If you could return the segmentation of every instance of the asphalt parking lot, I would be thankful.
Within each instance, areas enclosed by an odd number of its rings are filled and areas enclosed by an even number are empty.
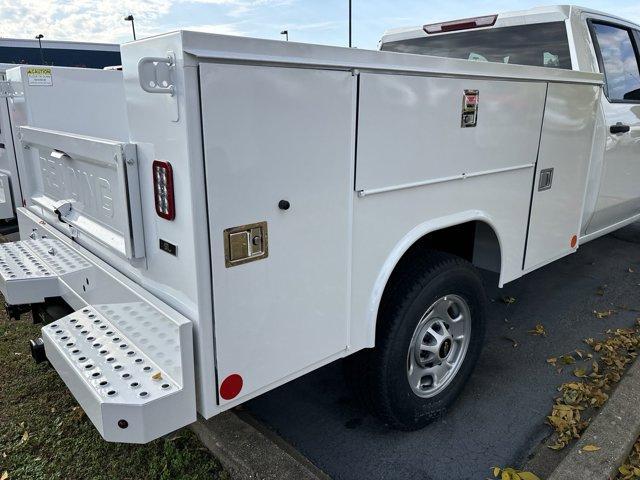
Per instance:
[[[607,328],[630,326],[639,314],[635,309],[640,308],[640,225],[636,224],[584,245],[576,253],[509,284],[503,290],[489,289],[491,302],[485,348],[472,378],[452,410],[443,418],[421,431],[411,433],[392,431],[362,410],[352,397],[343,377],[340,362],[336,362],[260,397],[247,404],[253,415],[291,444],[334,479],[482,479],[490,476],[490,468],[495,465],[521,467],[551,432],[545,421],[558,386],[571,377],[572,368],[567,367],[560,374],[546,362],[547,358],[584,348],[583,338],[600,336]],[[527,333],[538,324],[543,324],[548,334],[544,337]],[[615,309],[616,313],[607,318],[597,318],[593,311]],[[515,303],[507,304],[500,300],[506,296],[516,298]],[[495,285],[495,278],[487,277]]]

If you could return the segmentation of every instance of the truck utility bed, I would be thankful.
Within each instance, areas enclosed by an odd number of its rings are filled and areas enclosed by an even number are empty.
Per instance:
[[[581,217],[602,76],[568,70],[485,63],[185,32],[175,32],[122,46],[130,141],[114,141],[22,126],[23,143],[30,148],[24,166],[35,180],[23,190],[27,206],[18,210],[22,242],[0,248],[0,287],[10,303],[30,303],[59,295],[78,311],[43,329],[47,355],[106,440],[145,442],[195,420],[197,412],[207,418],[334,360],[375,344],[377,312],[386,284],[400,258],[420,237],[442,228],[463,224],[473,235],[471,258],[476,265],[499,271],[501,285],[576,249]],[[538,182],[550,168],[558,188],[538,190]],[[91,188],[74,187],[74,178],[89,179]]]

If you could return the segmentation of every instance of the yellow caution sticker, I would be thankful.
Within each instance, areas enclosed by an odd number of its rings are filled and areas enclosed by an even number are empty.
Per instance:
[[[27,69],[28,85],[33,86],[52,86],[52,71],[51,67],[29,67]]]

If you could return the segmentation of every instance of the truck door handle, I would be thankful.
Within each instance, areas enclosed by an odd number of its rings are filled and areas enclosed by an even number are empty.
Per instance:
[[[629,125],[625,125],[620,122],[618,122],[614,125],[610,126],[610,133],[613,134],[619,134],[626,133],[630,131],[630,127]]]

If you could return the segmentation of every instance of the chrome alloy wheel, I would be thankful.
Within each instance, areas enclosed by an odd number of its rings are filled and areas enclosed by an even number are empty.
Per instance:
[[[407,358],[407,375],[408,381],[414,393],[420,397],[427,398],[437,395],[449,385],[461,367],[469,347],[471,330],[471,316],[469,306],[463,298],[457,295],[447,295],[439,299],[431,305],[423,315],[416,327],[409,346]]]

